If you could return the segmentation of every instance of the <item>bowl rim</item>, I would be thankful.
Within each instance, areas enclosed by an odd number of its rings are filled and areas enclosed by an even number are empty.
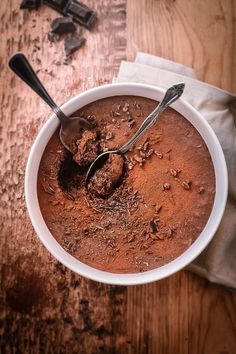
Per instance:
[[[203,132],[200,133],[208,147],[215,170],[216,186],[215,201],[208,221],[201,233],[191,246],[186,249],[182,254],[170,262],[158,268],[139,273],[111,273],[96,269],[81,262],[63,249],[50,232],[43,219],[38,202],[37,191],[37,179],[39,163],[43,152],[51,135],[46,142],[45,137],[51,129],[55,130],[59,123],[55,115],[53,113],[40,130],[31,148],[26,166],[25,177],[25,197],[27,209],[32,224],[40,240],[48,250],[54,257],[68,268],[78,274],[90,279],[108,284],[121,285],[134,285],[143,284],[162,279],[171,275],[184,268],[196,258],[206,247],[213,238],[222,218],[226,205],[228,190],[228,179],[227,168],[222,148],[213,130],[208,123],[199,112],[186,101],[181,98],[170,106],[175,109],[185,116],[180,110],[185,110],[192,114],[200,126],[196,126],[191,122],[197,130],[204,129],[209,139],[207,142],[203,136]],[[155,95],[156,99],[166,91],[162,88],[151,85],[136,83],[116,83],[99,86],[78,94],[72,97],[61,106],[62,110],[67,114],[71,114],[76,110],[89,103],[104,97],[120,95],[127,95],[126,91],[133,96],[151,97],[149,95]],[[86,101],[87,103],[78,105],[78,101],[81,102]],[[38,150],[42,149],[42,153],[38,157]],[[210,151],[209,147],[210,142],[212,146]],[[218,157],[213,158],[213,153]],[[188,121],[191,117],[185,117]],[[72,109],[76,104],[77,108]],[[94,97],[99,94],[99,98]],[[215,221],[212,220],[212,214]],[[146,92],[147,96],[143,93]]]

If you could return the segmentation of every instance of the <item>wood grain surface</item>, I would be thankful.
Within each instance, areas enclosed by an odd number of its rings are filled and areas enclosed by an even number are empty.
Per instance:
[[[3,0],[0,7],[1,29],[0,52],[0,91],[1,95],[0,110],[0,263],[1,267],[0,300],[0,353],[103,353],[156,354],[177,353],[236,354],[236,292],[210,283],[186,271],[182,271],[164,280],[143,286],[123,287],[105,285],[88,280],[71,272],[54,259],[39,241],[32,227],[26,211],[23,188],[25,166],[30,147],[40,128],[50,115],[50,109],[23,83],[10,72],[7,66],[9,56],[16,51],[23,51],[31,61],[51,94],[60,105],[70,97],[89,88],[109,82],[118,70],[121,59],[133,60],[138,50],[161,56],[193,67],[200,79],[236,93],[236,2],[231,0],[86,0],[86,4],[98,12],[98,22],[92,32],[83,31],[87,41],[86,45],[73,55],[72,62],[67,65],[63,64],[65,58],[63,39],[53,44],[47,39],[51,21],[59,15],[49,7],[41,6],[37,11],[19,10],[19,0]]]

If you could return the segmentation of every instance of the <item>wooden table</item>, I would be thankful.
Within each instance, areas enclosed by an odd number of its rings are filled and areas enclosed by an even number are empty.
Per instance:
[[[71,64],[64,65],[63,40],[55,43],[50,43],[47,38],[52,19],[58,16],[56,12],[44,5],[37,11],[19,11],[19,1],[15,0],[1,0],[0,83],[1,96],[0,151],[0,214],[1,244],[0,353],[102,353],[157,354],[161,353],[222,354],[236,353],[236,291],[215,285],[186,271],[182,271],[167,279],[144,286],[123,287],[103,285],[80,277],[68,270],[53,258],[37,238],[27,215],[23,193],[24,171],[29,149],[40,128],[50,115],[50,110],[31,90],[9,71],[7,64],[9,56],[16,51],[23,51],[29,57],[52,96],[60,104],[73,95],[95,86],[110,82],[117,71],[122,59],[134,60],[137,50],[161,56],[194,67],[199,79],[236,93],[236,1],[209,0],[87,0],[86,4],[97,10],[99,22],[92,32],[85,31],[87,45],[75,53]]]

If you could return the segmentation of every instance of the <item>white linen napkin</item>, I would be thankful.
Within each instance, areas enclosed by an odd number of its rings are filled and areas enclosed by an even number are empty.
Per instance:
[[[229,192],[226,209],[221,223],[212,241],[206,249],[188,268],[211,281],[231,287],[236,289],[236,96],[213,86],[197,80],[193,69],[187,67],[183,65],[155,56],[143,53],[138,53],[134,62],[122,61],[118,75],[112,82],[137,82],[149,84],[163,88],[167,88],[174,84],[182,81],[186,84],[183,98],[199,111],[212,127],[216,134],[220,142],[224,152],[228,169],[229,179]]]

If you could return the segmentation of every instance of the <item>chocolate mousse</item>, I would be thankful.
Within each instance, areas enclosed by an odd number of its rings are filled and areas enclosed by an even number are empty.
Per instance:
[[[64,249],[82,262],[101,270],[118,273],[131,273],[147,271],[165,264],[176,258],[192,244],[204,229],[212,209],[215,193],[215,178],[213,164],[207,147],[197,130],[181,114],[170,108],[162,113],[155,124],[138,140],[133,148],[124,155],[110,154],[108,160],[93,174],[86,188],[85,183],[86,173],[90,164],[100,152],[121,146],[133,135],[142,122],[153,110],[157,105],[156,101],[142,97],[130,96],[115,96],[92,102],[75,113],[91,122],[92,129],[84,132],[81,138],[77,141],[74,156],[63,147],[59,139],[59,130],[55,132],[46,147],[40,165],[38,175],[38,198],[43,217],[51,233]]]
[[[77,140],[76,145],[77,149],[75,154],[73,156],[74,161],[80,166],[87,165],[91,164],[97,156],[99,151],[98,148],[97,135],[96,131],[89,131],[87,130],[83,132],[81,139]]]

